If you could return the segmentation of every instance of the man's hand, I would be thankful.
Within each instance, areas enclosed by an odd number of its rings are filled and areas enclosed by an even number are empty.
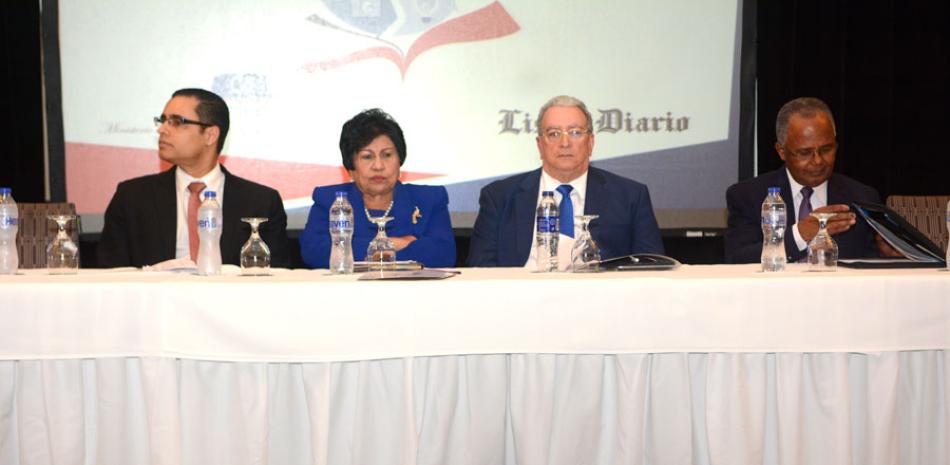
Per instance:
[[[880,253],[881,257],[886,257],[903,258],[903,255],[891,246],[880,234],[875,234],[875,241]]]
[[[842,233],[848,230],[855,224],[856,220],[855,214],[850,212],[849,206],[842,204],[837,204],[818,208],[812,211],[815,213],[836,213],[836,215],[829,219],[827,223],[827,230],[829,234],[834,235]],[[800,234],[806,242],[810,241],[817,233],[819,229],[819,224],[816,218],[811,216],[798,220],[797,225]]]

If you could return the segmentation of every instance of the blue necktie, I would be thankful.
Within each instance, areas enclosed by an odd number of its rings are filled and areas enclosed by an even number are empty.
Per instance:
[[[561,234],[574,238],[574,221],[573,205],[570,196],[573,187],[568,184],[562,184],[555,189],[560,192],[562,197],[559,207],[559,230]]]

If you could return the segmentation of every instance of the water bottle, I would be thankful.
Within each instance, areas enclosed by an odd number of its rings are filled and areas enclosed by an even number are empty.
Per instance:
[[[332,274],[353,274],[354,264],[352,245],[352,240],[354,225],[353,209],[348,200],[346,192],[336,192],[336,199],[330,209],[329,216],[329,231],[331,239],[331,246],[329,268]]]
[[[10,187],[0,187],[0,274],[16,274],[18,267],[18,253],[16,245],[16,238],[18,227],[18,208],[12,196]]]
[[[558,250],[559,216],[558,205],[555,201],[553,191],[544,191],[536,215],[536,241],[537,245],[536,254],[537,272],[550,272],[558,270]]]
[[[784,271],[787,259],[785,253],[784,238],[787,222],[786,205],[781,197],[779,187],[769,187],[768,194],[763,203],[761,216],[763,236],[763,245],[761,257],[762,272],[773,272]]]
[[[222,210],[216,199],[216,191],[204,191],[204,200],[197,211],[197,227],[199,238],[199,244],[197,260],[197,270],[199,275],[220,275],[222,263],[220,247],[220,239],[222,231],[223,221]]]

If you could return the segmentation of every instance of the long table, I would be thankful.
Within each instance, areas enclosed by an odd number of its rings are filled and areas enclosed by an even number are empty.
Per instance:
[[[675,271],[588,274],[539,274],[520,269],[462,269],[462,275],[442,281],[358,281],[356,276],[328,276],[325,270],[276,270],[270,277],[241,277],[232,267],[219,277],[133,270],[82,270],[75,276],[48,276],[41,270],[0,277],[0,464],[208,464],[436,464],[440,463],[505,464],[949,463],[950,459],[950,375],[944,353],[950,346],[950,272],[934,270],[808,272],[792,264],[784,274],[763,274],[753,265],[684,266]]]

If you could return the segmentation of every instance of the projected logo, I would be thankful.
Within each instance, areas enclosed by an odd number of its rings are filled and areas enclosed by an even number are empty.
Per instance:
[[[410,65],[418,56],[436,47],[456,43],[482,41],[503,37],[517,32],[520,27],[497,0],[472,11],[461,11],[454,0],[324,0],[326,11],[310,15],[307,20],[322,28],[329,29],[352,36],[371,40],[375,45],[336,58],[306,64],[303,68],[308,72],[325,71],[367,59],[385,59],[397,66],[404,78]]]

